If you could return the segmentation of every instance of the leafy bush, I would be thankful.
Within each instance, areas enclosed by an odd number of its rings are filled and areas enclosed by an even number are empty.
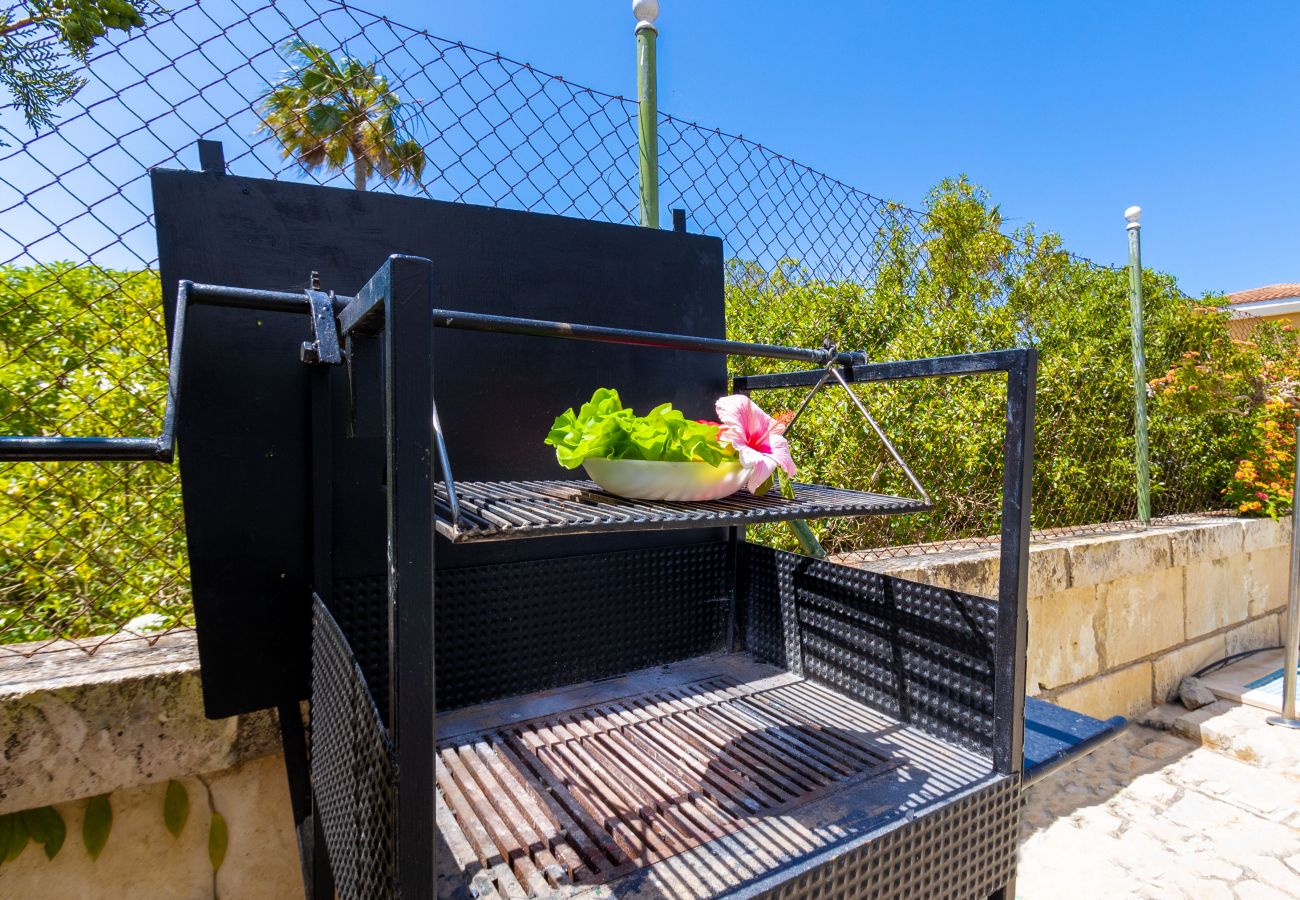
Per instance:
[[[1295,468],[1295,429],[1300,399],[1300,343],[1290,327],[1264,322],[1255,327],[1249,340],[1233,340],[1225,336],[1226,315],[1220,310],[1197,309],[1202,325],[1201,349],[1185,351],[1164,375],[1150,382],[1155,401],[1226,436],[1215,462],[1216,476],[1221,474],[1225,499],[1239,514],[1278,517],[1290,510]]]
[[[872,271],[849,278],[821,277],[797,260],[783,260],[770,268],[733,260],[726,279],[729,338],[816,347],[828,336],[842,349],[862,350],[878,361],[1035,346],[1039,349],[1033,526],[1048,529],[1136,517],[1132,373],[1127,272],[1093,265],[1064,253],[1059,238],[1027,227],[1004,232],[1000,213],[983,190],[963,178],[944,182],[930,192],[920,221],[899,214],[879,226]],[[1000,378],[982,376],[861,387],[861,397],[936,499],[937,512],[891,519],[817,522],[820,539],[833,551],[995,534],[999,528],[1004,392]],[[1193,409],[1153,398],[1150,421],[1153,508],[1157,515],[1214,509],[1252,438],[1238,417],[1212,409]],[[791,435],[802,478],[903,494],[911,489],[870,432],[835,395],[816,401]],[[1165,372],[1189,353],[1231,346],[1221,297],[1191,301],[1169,275],[1148,271],[1143,276],[1148,371]],[[793,408],[800,392],[787,391],[778,399],[760,398],[769,409]],[[732,374],[760,372],[766,361],[739,360]],[[764,539],[787,545],[785,533],[771,528]]]
[[[110,634],[143,614],[153,614],[140,624],[151,631],[188,620],[189,590],[178,476],[175,467],[146,463],[19,463],[0,465],[0,641],[39,641],[55,636]],[[167,358],[158,279],[154,271],[126,272],[59,264],[40,267],[0,269],[0,354],[0,423],[7,434],[134,435],[158,434],[165,390]]]

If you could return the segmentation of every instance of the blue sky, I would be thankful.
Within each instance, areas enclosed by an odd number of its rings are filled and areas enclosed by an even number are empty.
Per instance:
[[[869,192],[916,205],[939,178],[964,172],[989,189],[1010,223],[1032,222],[1062,233],[1070,250],[1104,263],[1123,263],[1126,251],[1122,210],[1132,202],[1144,206],[1144,262],[1175,274],[1192,293],[1300,280],[1295,213],[1300,194],[1297,172],[1300,4],[1288,3],[1129,2],[963,3],[822,0],[816,3],[661,0],[660,108],[677,116],[744,135]],[[373,0],[358,4],[430,32],[517,58],[592,87],[635,94],[633,21],[627,0],[567,0],[547,4],[500,0]]]

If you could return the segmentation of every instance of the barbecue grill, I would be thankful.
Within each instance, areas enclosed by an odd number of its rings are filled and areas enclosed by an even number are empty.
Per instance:
[[[220,163],[209,171],[152,173],[172,362],[168,410],[161,438],[3,438],[0,458],[169,458],[178,439],[204,694],[210,717],[277,707],[309,897],[846,896],[1011,897],[1022,785],[1119,727],[1033,704],[1026,761],[1025,611],[1036,351],[1019,350],[880,364],[838,349],[732,343],[724,338],[722,245],[714,237],[229,176]],[[542,439],[554,414],[607,383],[638,408],[667,400],[692,415],[706,415],[720,394],[786,388],[845,390],[881,381],[995,373],[1007,378],[999,596],[986,599],[747,543],[746,525],[787,520],[925,512],[929,501],[800,483],[791,498],[741,495],[702,504],[620,499],[560,473]],[[806,370],[726,379],[726,354],[799,361]]]

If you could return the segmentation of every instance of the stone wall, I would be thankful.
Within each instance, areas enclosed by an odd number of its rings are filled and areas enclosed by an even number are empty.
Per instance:
[[[32,843],[14,860],[0,864],[0,897],[155,898],[286,898],[301,896],[301,883],[277,725],[271,712],[211,722],[203,716],[193,635],[172,635],[151,646],[138,639],[111,642],[92,657],[76,649],[0,661],[0,814],[53,804],[67,825],[66,843],[52,861]],[[1237,650],[1277,644],[1286,594],[1288,527],[1265,520],[1216,520],[1036,543],[1031,551],[1028,679],[1030,691],[1091,715],[1135,714],[1161,701],[1183,675]],[[950,551],[862,565],[921,581],[990,596],[996,592],[997,559],[994,551]],[[82,821],[89,797],[107,794],[114,817],[108,843],[95,861],[82,844]],[[185,784],[190,802],[189,822],[175,839],[163,824],[163,798],[171,778]],[[230,848],[215,874],[207,856],[208,832],[214,809],[228,822]]]
[[[1290,523],[1261,519],[1208,518],[1177,524],[1076,537],[1036,538],[1030,553],[1027,692],[1093,716],[1134,715],[1165,701],[1184,675],[1235,652],[1280,644],[1287,593]],[[995,596],[998,570],[996,549],[937,552],[890,560],[859,562],[863,567],[922,582],[987,596]]]
[[[215,898],[274,900],[303,896],[283,759],[278,753],[278,727],[272,712],[213,721],[204,718],[193,634],[165,636],[152,646],[138,639],[111,642],[92,657],[73,647],[24,660],[13,656],[0,660],[0,740],[4,746],[0,772],[0,815],[52,804],[67,829],[64,843],[53,859],[47,859],[42,847],[29,842],[18,857],[0,864],[0,897],[157,900]],[[81,834],[88,799],[107,794],[113,816],[108,838],[97,860],[88,854]],[[189,810],[183,827],[175,838],[165,825],[163,813],[167,783],[174,778],[185,787]],[[215,873],[208,855],[209,833],[214,811],[220,813],[229,830],[226,857]]]

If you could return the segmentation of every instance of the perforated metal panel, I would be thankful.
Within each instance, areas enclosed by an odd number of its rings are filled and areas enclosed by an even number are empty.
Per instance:
[[[394,771],[391,746],[363,677],[335,620],[320,601],[313,603],[313,657],[311,717],[311,769],[317,807],[339,898],[346,900],[380,900],[394,896]]]
[[[344,635],[371,691],[382,721],[386,722],[389,698],[389,621],[386,577],[338,579],[334,584],[332,614]]]
[[[1018,776],[1007,776],[978,791],[888,831],[857,848],[835,857],[761,896],[775,900],[853,898],[889,898],[893,900],[982,900],[1009,883],[1014,873],[1016,844],[1022,801]]]
[[[707,543],[441,570],[436,575],[435,629],[438,709],[447,709],[617,674],[721,649],[729,600],[725,543]]]
[[[745,543],[741,549],[741,608],[746,618],[748,647],[757,657],[828,684],[897,717],[967,746],[990,749],[993,742],[993,699],[996,610],[991,600]]]

